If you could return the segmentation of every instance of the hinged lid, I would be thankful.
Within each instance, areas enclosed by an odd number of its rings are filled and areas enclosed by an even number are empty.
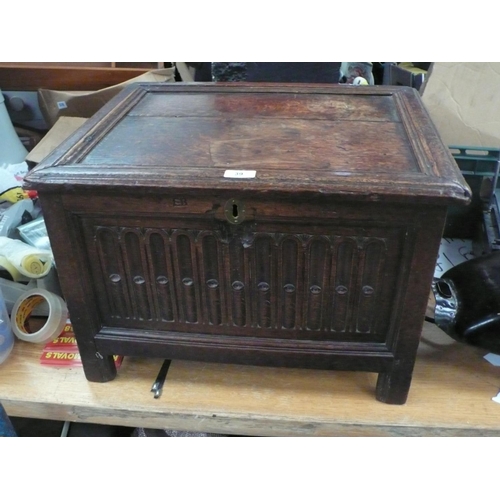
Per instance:
[[[46,159],[27,175],[26,182],[30,189],[61,190],[71,187],[112,189],[118,186],[135,190],[190,191],[244,190],[250,193],[281,193],[340,195],[354,199],[397,201],[412,199],[440,204],[470,201],[470,191],[447,147],[443,144],[416,91],[406,87],[290,84],[141,84],[128,87],[112,100]]]

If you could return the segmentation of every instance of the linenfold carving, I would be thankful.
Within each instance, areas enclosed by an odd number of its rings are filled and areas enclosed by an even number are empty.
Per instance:
[[[234,326],[251,329],[285,329],[289,330],[372,333],[376,327],[377,315],[376,301],[384,274],[387,254],[387,239],[382,237],[362,236],[240,232],[229,237],[217,230],[147,229],[96,226],[94,240],[106,291],[108,319],[135,320],[176,324]]]

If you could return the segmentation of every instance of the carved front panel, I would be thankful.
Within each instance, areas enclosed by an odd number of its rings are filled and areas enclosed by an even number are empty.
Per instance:
[[[380,227],[369,230],[338,226],[330,230],[313,228],[309,234],[279,231],[255,231],[255,227],[231,232],[219,229],[197,229],[163,228],[159,222],[143,228],[99,224],[94,222],[85,225],[89,257],[104,325],[130,328],[246,335],[276,338],[360,340],[382,341],[389,332],[397,294],[404,239],[404,230]]]

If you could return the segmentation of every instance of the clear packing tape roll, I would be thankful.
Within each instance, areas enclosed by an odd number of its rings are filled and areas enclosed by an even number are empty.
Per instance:
[[[20,281],[19,274],[29,278],[40,278],[46,276],[49,272],[52,266],[52,253],[49,251],[41,251],[21,241],[6,237],[0,237],[0,265],[6,269],[12,274],[15,281]]]
[[[11,323],[12,329],[17,338],[21,340],[33,343],[42,343],[49,342],[54,339],[61,333],[68,318],[68,312],[66,304],[61,297],[46,290],[38,288],[33,288],[21,295],[13,307],[11,315]],[[31,332],[28,325],[28,321],[37,307],[41,305],[45,300],[48,304],[49,314],[45,323],[37,332]]]

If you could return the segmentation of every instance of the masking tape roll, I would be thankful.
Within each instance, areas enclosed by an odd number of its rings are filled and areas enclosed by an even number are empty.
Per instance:
[[[27,255],[22,258],[21,262],[21,266],[25,275],[31,278],[38,278],[47,275],[51,267],[52,263],[48,259],[44,261],[36,255]]]
[[[16,268],[16,267],[11,264],[5,257],[0,255],[0,268],[4,268],[11,276],[13,280],[13,281],[17,282],[21,281],[26,278],[26,277],[21,274]]]
[[[39,343],[48,342],[54,339],[61,333],[68,318],[68,310],[64,301],[61,297],[46,290],[38,288],[34,288],[29,290],[21,295],[14,305],[11,314],[11,323],[14,334],[21,340],[33,343]],[[45,323],[40,330],[33,332],[29,331],[27,323],[33,312],[43,301],[46,301],[49,307],[49,314]]]

